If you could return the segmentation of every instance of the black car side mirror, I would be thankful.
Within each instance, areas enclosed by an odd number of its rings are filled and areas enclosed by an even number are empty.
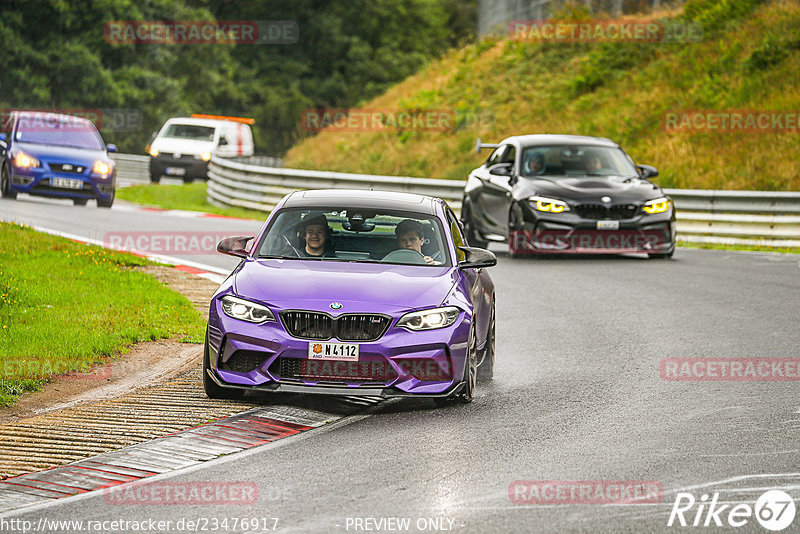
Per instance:
[[[654,166],[647,165],[641,164],[643,165],[636,165],[639,170],[642,178],[646,179],[653,178],[658,176],[658,171]]]
[[[254,236],[239,236],[235,237],[230,237],[222,239],[217,246],[217,252],[237,257],[245,258],[248,256],[247,245],[249,241],[254,239]]]
[[[512,163],[500,163],[490,168],[489,173],[496,176],[512,176]]]
[[[458,249],[465,253],[465,259],[458,264],[459,268],[465,269],[468,268],[479,268],[495,266],[498,263],[495,254],[485,249],[465,246],[460,246]]]
[[[220,146],[224,146],[229,144],[226,138],[225,137],[221,137],[218,142],[219,147]]]

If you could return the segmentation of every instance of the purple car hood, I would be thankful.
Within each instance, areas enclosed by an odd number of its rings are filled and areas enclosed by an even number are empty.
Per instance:
[[[246,261],[235,276],[234,290],[238,296],[262,302],[278,309],[308,309],[338,313],[359,312],[390,313],[438,306],[443,302],[456,280],[459,271],[455,268],[308,260],[270,260]],[[338,310],[331,307],[332,302],[343,304]]]

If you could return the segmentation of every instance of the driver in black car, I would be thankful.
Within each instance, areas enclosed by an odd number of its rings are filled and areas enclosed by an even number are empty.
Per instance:
[[[417,221],[410,219],[405,219],[399,223],[395,229],[395,234],[397,238],[400,249],[407,249],[414,250],[422,255],[428,264],[436,264],[437,262],[430,257],[423,254],[421,248],[424,242],[424,234],[422,224]]]

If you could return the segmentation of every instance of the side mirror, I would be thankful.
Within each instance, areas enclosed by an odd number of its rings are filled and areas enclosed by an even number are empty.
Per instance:
[[[229,144],[226,138],[225,137],[221,137],[218,142],[218,146],[224,146]]]
[[[458,266],[463,269],[470,268],[479,268],[495,266],[497,262],[495,254],[485,249],[473,247],[462,246],[458,249],[465,253],[465,260],[459,262]]]
[[[6,141],[7,137],[5,133],[0,133],[0,141],[4,142]]]
[[[242,258],[246,258],[248,256],[247,245],[248,242],[254,239],[254,236],[238,236],[236,237],[230,237],[222,239],[217,246],[217,251],[220,253]]]
[[[497,164],[490,168],[489,173],[496,176],[512,176],[512,168],[513,164],[509,163],[501,163]]]
[[[653,178],[658,176],[658,171],[655,167],[648,165],[636,165],[639,170],[642,178],[646,179]]]
[[[110,144],[107,144],[107,152],[112,153],[116,153],[118,149],[117,145],[108,143]]]

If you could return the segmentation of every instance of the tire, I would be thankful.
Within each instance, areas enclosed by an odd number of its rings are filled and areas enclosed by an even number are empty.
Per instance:
[[[208,374],[210,369],[209,356],[208,339],[206,334],[206,339],[204,345],[203,372],[203,385],[206,396],[212,399],[219,399],[236,400],[240,399],[244,396],[245,390],[224,388],[220,387]]]
[[[509,256],[512,258],[520,258],[524,255],[516,252],[512,244],[512,235],[515,230],[524,230],[524,224],[520,210],[520,209],[516,204],[512,204],[509,214],[508,229],[508,244]]]
[[[156,175],[151,170],[150,175],[150,182],[154,184],[159,184],[160,182],[161,176],[160,174]]]
[[[674,247],[672,250],[666,253],[648,253],[648,258],[651,259],[669,259],[673,257],[674,251]]]
[[[103,208],[111,208],[113,205],[115,198],[115,193],[112,193],[111,199],[105,200],[99,198],[97,199],[97,203],[98,207]]]
[[[477,342],[474,325],[470,332],[470,337],[468,347],[467,361],[466,361],[464,377],[464,388],[455,395],[454,400],[463,404],[467,404],[473,401],[477,380]]]
[[[463,205],[461,218],[465,233],[470,246],[486,249],[488,246],[488,242],[479,238],[472,219],[473,218],[471,204],[466,199]]]
[[[88,199],[84,198],[75,198],[71,200],[73,200],[73,204],[76,206],[86,206],[88,202]]]
[[[193,182],[194,180],[194,178],[192,177],[184,177],[183,180],[184,184],[189,184]]]
[[[10,177],[8,167],[4,164],[2,166],[2,170],[0,170],[0,194],[1,198],[16,199],[17,193],[10,190],[11,185],[10,182]]]
[[[477,380],[481,382],[493,380],[493,371],[495,359],[495,306],[493,297],[489,326],[487,334],[486,346],[484,350],[483,360],[477,369]]]

